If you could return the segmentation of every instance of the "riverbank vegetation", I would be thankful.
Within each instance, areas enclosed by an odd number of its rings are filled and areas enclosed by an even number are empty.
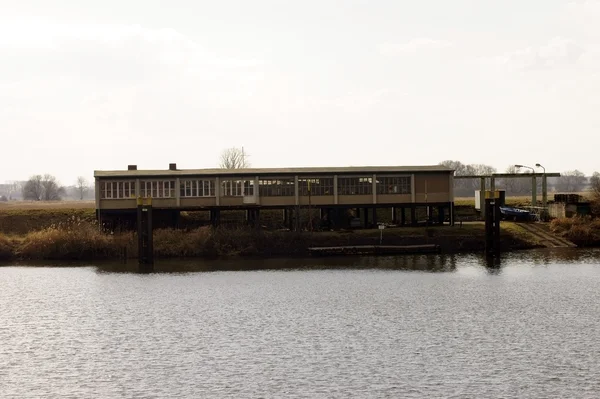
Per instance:
[[[562,236],[581,247],[600,246],[600,219],[587,216],[585,217],[562,218],[553,220],[550,225],[553,232]]]
[[[234,256],[306,256],[311,246],[374,245],[380,242],[380,231],[376,229],[314,232],[302,231],[298,232],[244,228],[222,228],[200,227],[192,229],[158,229],[154,231],[154,251],[156,257],[211,257]],[[49,259],[64,260],[75,259],[82,260],[132,258],[137,256],[137,238],[134,232],[110,233],[101,231],[96,223],[83,219],[71,218],[66,221],[22,235],[0,233],[0,259]],[[439,246],[442,252],[447,253],[484,250],[484,227],[482,223],[469,223],[462,226],[406,227],[384,229],[382,243],[386,245],[405,245],[434,244]],[[537,246],[517,224],[505,223],[502,232],[502,244],[505,250],[532,248]]]

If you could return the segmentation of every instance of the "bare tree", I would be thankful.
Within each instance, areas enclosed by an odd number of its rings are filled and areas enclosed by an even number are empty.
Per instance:
[[[582,190],[586,184],[587,180],[584,173],[578,170],[571,171],[567,171],[562,173],[557,182],[557,189],[562,192],[577,192]]]
[[[23,188],[23,197],[27,200],[43,201],[61,200],[65,193],[64,187],[61,187],[55,177],[46,173],[44,176],[40,175],[34,175],[26,182]]]
[[[455,170],[454,176],[488,176],[496,172],[495,168],[491,166],[482,164],[464,164],[459,161],[449,160],[440,162],[440,165],[446,166]],[[479,189],[480,181],[479,179],[456,179],[454,185],[455,194],[459,196],[470,196],[474,195],[474,190]]]
[[[595,171],[590,179],[590,184],[593,192],[596,196],[600,197],[600,173]]]
[[[43,185],[42,183],[43,179],[42,175],[34,175],[27,181],[23,187],[23,199],[27,200],[31,200],[38,201],[42,200],[43,194]]]
[[[244,152],[243,148],[232,147],[223,151],[221,154],[219,166],[224,169],[242,169],[250,167],[250,164],[248,160],[248,155]]]
[[[86,178],[82,176],[78,176],[76,182],[76,188],[79,194],[80,200],[83,200],[84,196],[89,190],[89,184]]]
[[[600,215],[600,173],[595,171],[590,180],[590,182],[593,194],[591,205],[592,205],[592,213],[597,216]]]
[[[45,174],[42,181],[44,189],[43,196],[43,200],[48,201],[52,201],[61,200],[63,196],[64,196],[66,192],[65,188],[60,186],[60,185],[54,176],[47,174]]]
[[[523,195],[530,194],[532,189],[532,180],[527,178],[517,178],[519,177],[511,178],[502,178],[500,182],[500,187],[504,186],[507,195]],[[527,169],[525,170],[512,165],[505,170],[505,173],[510,174],[518,174],[522,171],[524,175],[531,174],[531,171]],[[537,184],[541,184],[541,180],[540,182]]]

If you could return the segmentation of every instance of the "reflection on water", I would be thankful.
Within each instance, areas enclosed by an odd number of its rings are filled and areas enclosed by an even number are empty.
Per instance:
[[[327,269],[379,269],[428,272],[454,272],[458,265],[484,268],[491,274],[500,274],[503,266],[516,264],[527,265],[549,265],[555,263],[596,263],[600,254],[600,249],[553,248],[512,252],[501,254],[500,258],[487,258],[482,254],[403,255],[399,256],[352,257],[270,258],[236,258],[214,259],[187,258],[181,259],[157,259],[153,273],[180,273],[226,271]],[[140,269],[135,258],[126,263],[110,261],[83,262],[79,261],[25,261],[0,264],[0,266],[77,267],[94,265],[99,273],[139,273]]]
[[[0,397],[202,397],[358,397],[593,398],[600,397],[600,340],[596,339],[600,326],[600,250],[568,250],[523,251],[503,255],[499,265],[488,265],[481,255],[422,255],[418,256],[204,261],[199,259],[158,261],[153,275],[137,275],[137,264],[105,263],[87,267],[0,267]]]
[[[437,256],[423,255],[406,255],[408,256],[364,257],[301,258],[235,259],[212,260],[192,259],[179,259],[157,260],[154,270],[157,273],[175,273],[198,272],[230,271],[267,270],[335,269],[374,269],[407,270],[433,272],[444,272],[453,271],[456,267],[457,255],[441,255]],[[98,264],[97,269],[101,272],[118,273],[122,272],[134,273],[139,270],[137,263],[131,261],[126,265],[114,263]]]

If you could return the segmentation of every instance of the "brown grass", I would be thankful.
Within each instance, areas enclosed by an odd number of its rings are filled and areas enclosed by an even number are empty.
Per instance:
[[[552,231],[565,237],[579,246],[593,246],[600,245],[600,219],[596,219],[588,217],[576,217],[572,218],[562,218],[553,220],[550,225]]]
[[[15,252],[16,243],[15,242],[16,240],[3,234],[0,234],[0,259],[9,259],[13,257]]]
[[[132,246],[133,240],[133,234],[112,235],[101,232],[96,224],[74,218],[65,222],[54,225],[40,231],[31,232],[24,237],[16,248],[15,255],[20,258],[27,259],[94,259],[113,258],[119,256],[121,250],[125,247]]]
[[[84,200],[82,201],[14,201],[0,202],[0,211],[4,210],[23,209],[91,209],[95,209],[95,200]]]
[[[380,231],[374,230],[308,232],[273,231],[244,228],[218,228],[203,227],[189,230],[159,229],[154,231],[154,246],[155,256],[159,258],[176,257],[268,256],[301,256],[308,255],[308,248],[312,246],[369,245],[379,244]],[[129,257],[137,257],[137,240],[134,233],[112,234],[100,231],[97,224],[80,219],[72,218],[65,222],[21,236],[0,235],[0,259],[45,259],[70,260],[117,259],[123,255],[124,248]],[[484,246],[483,223],[471,223],[458,227],[438,226],[425,228],[413,227],[394,228],[386,229],[383,234],[383,244],[390,245],[438,244],[443,252],[472,251],[482,250]],[[529,248],[533,245],[521,236],[504,228],[502,238],[505,249]]]

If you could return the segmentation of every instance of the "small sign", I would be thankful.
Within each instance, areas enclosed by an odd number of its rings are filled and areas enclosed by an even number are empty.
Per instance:
[[[378,225],[379,230],[381,230],[385,229],[385,225]]]

